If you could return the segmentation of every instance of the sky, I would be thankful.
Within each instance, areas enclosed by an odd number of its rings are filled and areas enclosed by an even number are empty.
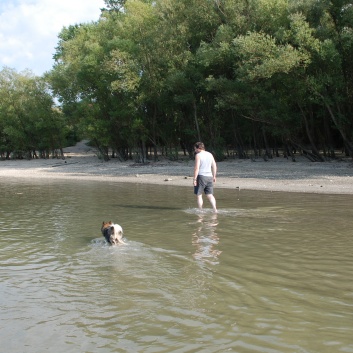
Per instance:
[[[9,67],[19,72],[29,69],[36,75],[40,76],[45,72],[50,70],[54,63],[52,58],[58,43],[58,35],[63,27],[80,23],[85,23],[98,20],[100,13],[100,9],[104,7],[104,0],[0,0],[0,71],[5,67]]]

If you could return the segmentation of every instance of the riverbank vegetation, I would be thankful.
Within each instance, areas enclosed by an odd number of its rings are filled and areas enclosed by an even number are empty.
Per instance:
[[[203,140],[219,161],[228,154],[240,158],[258,157],[271,158],[281,151],[291,157],[295,149],[306,155],[310,160],[317,161],[334,158],[336,149],[345,151],[346,155],[353,157],[353,7],[350,0],[194,0],[106,0],[99,20],[93,23],[77,24],[61,29],[54,55],[55,63],[52,69],[41,78],[35,78],[6,69],[0,72],[0,127],[1,151],[5,156],[14,151],[41,151],[45,157],[51,151],[62,148],[66,138],[88,138],[105,160],[115,156],[122,159],[134,158],[142,162],[147,158],[156,158],[161,153],[175,159],[181,149],[191,156],[193,142]],[[12,89],[5,88],[10,84],[19,84]]]

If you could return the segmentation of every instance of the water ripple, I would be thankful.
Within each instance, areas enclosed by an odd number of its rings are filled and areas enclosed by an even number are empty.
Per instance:
[[[206,352],[253,352],[310,353],[353,352],[353,345],[351,340],[353,300],[351,248],[353,243],[350,231],[353,225],[347,207],[352,201],[341,196],[325,198],[307,195],[290,195],[251,193],[244,192],[235,200],[225,191],[218,194],[219,204],[225,206],[217,215],[207,208],[203,213],[191,207],[196,200],[181,188],[152,186],[87,183],[64,183],[17,185],[22,194],[14,196],[10,188],[0,186],[1,191],[9,201],[1,202],[0,237],[0,338],[7,353],[23,352],[30,353],[44,352],[55,348],[55,352]],[[110,219],[122,223],[128,245],[109,246],[99,232],[101,221]],[[118,200],[114,206],[107,207],[107,200]]]

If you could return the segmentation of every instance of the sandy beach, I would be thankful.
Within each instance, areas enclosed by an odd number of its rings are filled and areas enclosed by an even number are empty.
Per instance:
[[[170,161],[161,157],[160,161],[143,164],[134,163],[133,161],[121,162],[115,159],[105,162],[99,159],[92,148],[81,142],[75,146],[64,149],[66,159],[0,160],[0,178],[4,183],[6,178],[39,179],[95,180],[100,181],[170,185],[192,187],[193,160],[183,158],[178,161]],[[296,162],[282,157],[276,157],[266,162],[260,158],[254,161],[250,160],[229,159],[218,163],[218,173],[215,188],[292,192],[332,194],[353,194],[353,162],[349,160],[338,160],[326,162],[311,162],[303,156],[296,156]]]

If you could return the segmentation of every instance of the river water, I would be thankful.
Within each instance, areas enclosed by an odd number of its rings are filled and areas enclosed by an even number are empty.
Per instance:
[[[29,183],[16,180],[1,179],[0,188],[0,294],[0,353],[79,352],[91,353],[130,352],[262,352],[270,353],[285,352],[353,352],[353,237],[352,196],[261,192],[215,189],[220,213],[216,215],[206,208],[202,214],[196,210],[192,188],[83,181],[36,181]],[[102,220],[118,223],[123,227],[127,245],[108,246],[100,234]]]

